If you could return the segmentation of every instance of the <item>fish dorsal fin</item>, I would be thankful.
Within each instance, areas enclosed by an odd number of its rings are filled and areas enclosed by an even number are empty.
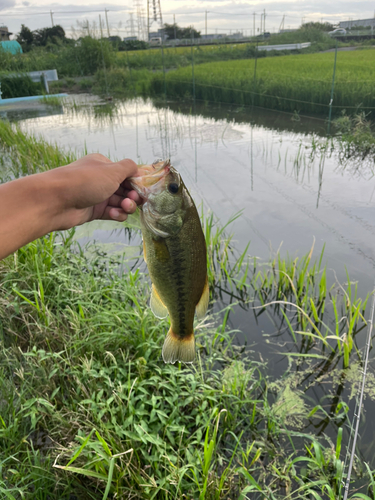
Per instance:
[[[152,311],[157,318],[165,318],[168,314],[168,310],[167,308],[162,301],[159,295],[154,286],[153,284],[152,286],[151,297],[150,302],[150,306]]]
[[[204,318],[207,311],[209,300],[209,291],[208,278],[206,275],[206,280],[202,295],[196,307],[196,312],[198,320],[202,320]]]

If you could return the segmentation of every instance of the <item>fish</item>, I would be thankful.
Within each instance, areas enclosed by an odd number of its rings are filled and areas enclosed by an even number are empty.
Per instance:
[[[195,357],[194,314],[200,321],[205,317],[209,302],[209,289],[207,271],[207,254],[205,238],[195,204],[178,171],[171,165],[170,160],[159,160],[151,165],[141,166],[142,175],[129,178],[131,186],[142,197],[143,203],[139,206],[144,256],[152,283],[150,305],[152,311],[157,318],[165,318],[169,314],[171,325],[164,342],[162,352],[163,362],[173,364],[177,362],[193,363]]]

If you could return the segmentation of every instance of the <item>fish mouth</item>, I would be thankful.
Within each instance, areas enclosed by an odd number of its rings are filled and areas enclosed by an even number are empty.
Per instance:
[[[150,165],[140,167],[147,172],[151,172],[140,176],[135,177],[131,177],[128,179],[133,189],[146,201],[151,194],[155,194],[160,191],[163,187],[163,181],[165,177],[170,171],[170,160],[168,159],[164,161],[161,160]]]

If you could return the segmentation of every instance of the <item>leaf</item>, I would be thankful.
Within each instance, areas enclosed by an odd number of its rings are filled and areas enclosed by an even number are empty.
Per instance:
[[[56,465],[55,463],[54,467],[57,468],[71,472],[72,472],[84,475],[89,477],[93,477],[104,480],[107,480],[107,475],[98,473],[99,472],[87,470],[86,469],[73,467]]]

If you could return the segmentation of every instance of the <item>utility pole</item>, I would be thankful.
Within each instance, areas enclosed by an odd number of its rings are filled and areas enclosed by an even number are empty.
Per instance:
[[[147,0],[147,44],[150,40],[149,31],[150,22],[149,21],[149,10],[150,6],[149,4],[149,0]]]
[[[54,27],[53,14],[52,10],[50,11],[51,21],[52,27]]]
[[[255,36],[255,12],[253,12],[253,36]]]
[[[173,14],[174,28],[174,35],[175,41],[177,37],[176,36],[176,27],[175,14]]]
[[[264,8],[263,21],[263,33],[265,33],[265,26],[266,12]]]
[[[102,25],[101,16],[99,13],[99,23],[101,35],[101,38],[103,38],[103,34]]]
[[[205,33],[207,39],[207,15],[208,11],[206,9],[205,14]]]
[[[108,37],[109,39],[110,35],[109,27],[107,14],[108,10],[106,8],[105,10],[106,23],[107,29]]]

